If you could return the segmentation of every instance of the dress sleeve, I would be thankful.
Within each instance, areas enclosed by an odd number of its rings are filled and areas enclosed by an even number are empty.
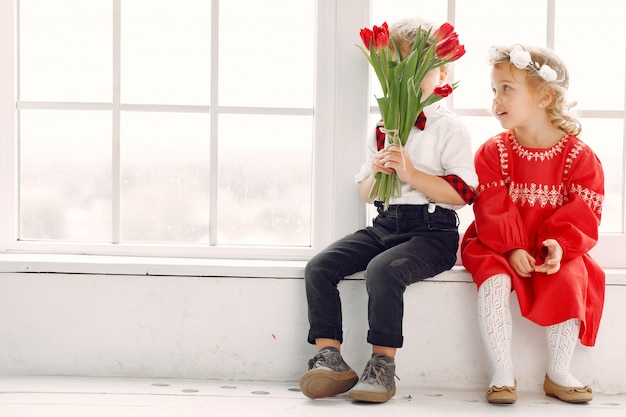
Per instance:
[[[557,240],[563,249],[563,260],[571,259],[582,255],[590,251],[598,241],[598,229],[601,217],[604,194],[604,174],[600,161],[590,148],[584,147],[576,157],[569,171],[569,177],[566,181],[566,194],[563,206],[557,210],[540,225],[538,232],[537,248],[543,249],[542,241],[549,238]]]
[[[477,190],[477,197],[473,206],[475,217],[476,232],[481,242],[495,252],[505,256],[507,252],[520,248],[528,248],[528,237],[517,208],[508,195],[509,178],[504,177],[500,164],[501,159],[498,148],[494,142],[490,140],[481,146],[475,154],[475,165],[479,180],[479,186]]]

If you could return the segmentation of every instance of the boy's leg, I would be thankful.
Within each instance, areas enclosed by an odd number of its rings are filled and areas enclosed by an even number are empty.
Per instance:
[[[451,268],[455,264],[458,236],[455,231],[448,233],[431,233],[425,237],[416,236],[409,240],[393,247],[377,256],[369,264],[366,271],[366,286],[368,294],[368,311],[369,329],[367,338],[368,342],[378,349],[385,347],[394,349],[403,347],[403,337],[404,294],[407,286],[434,276]],[[388,352],[378,351],[373,353],[385,353],[389,356]]]
[[[368,311],[370,328],[367,341],[373,345],[373,356],[368,362],[358,384],[350,392],[350,397],[356,400],[371,402],[386,402],[395,395],[395,351],[403,345],[402,328],[404,293],[408,285],[436,275],[454,266],[458,237],[455,231],[445,233],[428,233],[426,237],[415,236],[407,241],[389,249],[372,260],[366,269],[366,284],[369,296]]]
[[[300,386],[303,393],[310,398],[319,398],[331,396],[348,391],[358,380],[358,376],[345,362],[340,354],[340,346],[343,340],[341,302],[337,285],[344,277],[365,269],[368,261],[382,250],[373,237],[365,230],[361,230],[334,243],[309,261],[305,269],[305,282],[310,326],[308,341],[316,345],[317,353],[308,363],[308,371],[301,377]]]
[[[342,312],[340,295],[337,286],[345,277],[364,270],[370,260],[383,250],[369,232],[364,229],[338,240],[312,258],[305,266],[304,279],[308,309],[308,316],[310,327],[308,337],[308,342],[315,345],[317,339],[331,339],[339,342],[343,342],[342,325]]]

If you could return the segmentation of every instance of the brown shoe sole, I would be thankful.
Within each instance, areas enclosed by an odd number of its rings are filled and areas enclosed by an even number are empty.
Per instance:
[[[302,377],[300,381],[300,388],[303,394],[312,399],[330,397],[350,390],[358,382],[358,375],[352,370],[337,372],[325,369],[313,369],[306,372]]]
[[[591,401],[593,398],[592,390],[589,386],[581,387],[573,387],[561,386],[555,383],[546,375],[544,382],[544,390],[546,395],[557,398],[562,401],[570,403],[585,403]]]
[[[356,391],[350,391],[349,396],[352,400],[358,401],[374,403],[383,403],[388,401],[394,396],[396,392],[395,386],[391,391],[376,393],[378,392]]]

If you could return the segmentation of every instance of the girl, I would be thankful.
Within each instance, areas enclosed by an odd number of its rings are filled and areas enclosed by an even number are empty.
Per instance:
[[[492,111],[505,130],[482,145],[475,155],[475,164],[479,179],[478,196],[474,206],[475,220],[470,226],[462,241],[462,261],[478,287],[478,316],[481,333],[494,372],[486,396],[489,402],[510,404],[516,401],[516,387],[511,356],[511,317],[509,303],[511,289],[516,291],[522,316],[546,328],[549,361],[544,383],[544,393],[567,402],[589,402],[593,391],[573,376],[569,370],[577,339],[587,346],[594,346],[603,308],[605,274],[587,253],[597,243],[604,189],[604,179],[601,164],[591,149],[577,137],[581,130],[579,122],[567,114],[565,96],[569,83],[568,72],[563,62],[549,49],[518,46],[495,47],[490,50],[491,83],[494,96]]]

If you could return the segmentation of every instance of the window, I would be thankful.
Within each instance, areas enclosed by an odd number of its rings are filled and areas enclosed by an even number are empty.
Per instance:
[[[626,241],[624,234],[625,53],[626,31],[621,21],[626,7],[621,0],[571,0],[457,1],[417,3],[407,0],[275,0],[260,2],[253,0],[93,0],[87,3],[73,0],[0,0],[0,197],[0,252],[89,253],[96,254],[304,260],[340,236],[366,224],[366,207],[359,202],[353,177],[362,161],[364,141],[377,117],[368,65],[357,47],[361,27],[415,14],[436,22],[453,22],[469,52],[454,65],[454,79],[462,83],[446,103],[464,118],[476,147],[501,128],[488,113],[491,99],[485,53],[492,44],[524,43],[553,46],[571,70],[571,94],[583,126],[583,137],[603,160],[607,181],[601,240],[594,254],[604,267],[626,267],[619,254]],[[460,211],[463,230],[472,219],[471,207]]]
[[[16,155],[15,243],[24,247],[74,248],[85,247],[106,251],[106,245],[196,247],[200,253],[213,247],[311,247],[314,68],[315,2],[233,0],[223,1],[187,0],[95,0],[90,2],[33,0],[3,1],[5,9],[15,6],[14,36],[15,44],[16,115],[15,131]]]

